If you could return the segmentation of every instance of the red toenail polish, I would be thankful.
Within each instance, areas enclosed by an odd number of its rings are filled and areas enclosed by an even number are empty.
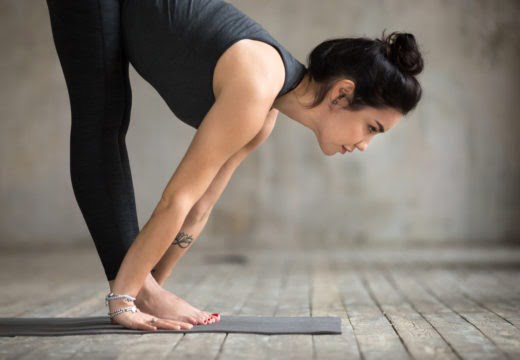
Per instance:
[[[220,316],[219,315],[218,313],[213,313],[212,315],[216,317]]]

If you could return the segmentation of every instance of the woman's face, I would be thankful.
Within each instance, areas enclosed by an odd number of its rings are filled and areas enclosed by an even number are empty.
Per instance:
[[[309,108],[305,106],[311,104],[314,99],[316,90],[311,83],[307,74],[296,88],[274,101],[274,107],[280,110],[290,118],[300,123],[313,131],[317,139],[322,152],[329,156],[338,153],[351,152],[356,149],[364,151],[375,136],[383,132],[387,132],[399,122],[403,115],[398,111],[392,108],[378,109],[367,107],[361,110],[353,111],[344,109],[348,104],[354,93],[355,85],[350,79],[343,79],[336,82],[319,105]],[[343,151],[343,145],[347,149]]]
[[[344,109],[354,94],[355,85],[350,79],[339,80],[331,89],[323,101],[316,107],[306,111],[304,116],[316,135],[321,150],[327,155],[333,155],[339,152],[341,153],[352,152],[356,149],[364,151],[375,136],[389,131],[400,121],[403,115],[395,109],[390,108],[380,109],[369,107],[357,111],[353,111]]]
[[[332,104],[332,108],[324,108],[317,124],[316,135],[321,150],[328,156],[338,153],[352,152],[356,149],[362,151],[366,150],[369,144],[376,135],[381,134],[388,131],[396,125],[402,117],[401,113],[391,108],[385,109],[377,109],[370,107],[355,112],[343,109],[338,105]]]

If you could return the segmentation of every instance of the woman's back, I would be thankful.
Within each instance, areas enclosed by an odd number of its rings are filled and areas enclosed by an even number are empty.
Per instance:
[[[266,42],[279,51],[285,66],[285,81],[277,97],[281,96],[296,87],[305,74],[306,68],[297,60],[260,25],[232,5],[222,0],[161,0],[157,1],[125,0],[122,4],[121,16],[124,47],[127,57],[138,73],[155,88],[178,118],[194,128],[198,128],[204,117],[215,101],[213,90],[213,75],[216,63],[222,54],[232,45],[242,39],[251,39]]]

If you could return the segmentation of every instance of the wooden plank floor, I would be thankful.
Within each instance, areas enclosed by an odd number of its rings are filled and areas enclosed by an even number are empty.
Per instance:
[[[309,316],[337,316],[342,318],[342,335],[269,335],[216,333],[123,335],[119,334],[51,337],[0,337],[0,359],[135,359],[145,357],[195,359],[520,359],[520,247],[490,246],[483,247],[441,246],[417,247],[357,248],[343,250],[295,252],[268,250],[207,253],[194,249],[182,258],[165,287],[199,308],[224,315]],[[16,252],[10,251],[0,253],[0,317],[65,316],[92,316],[107,315],[104,300],[108,287],[97,256],[92,248],[82,249]]]

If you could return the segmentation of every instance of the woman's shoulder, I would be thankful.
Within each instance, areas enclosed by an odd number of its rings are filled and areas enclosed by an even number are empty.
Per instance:
[[[285,80],[285,67],[281,56],[277,50],[271,45],[265,42],[251,39],[241,39],[228,48],[220,57],[216,64],[213,77],[213,89],[216,99],[226,85],[236,82],[250,82],[258,92],[269,97],[274,101],[277,95],[283,87]]]

